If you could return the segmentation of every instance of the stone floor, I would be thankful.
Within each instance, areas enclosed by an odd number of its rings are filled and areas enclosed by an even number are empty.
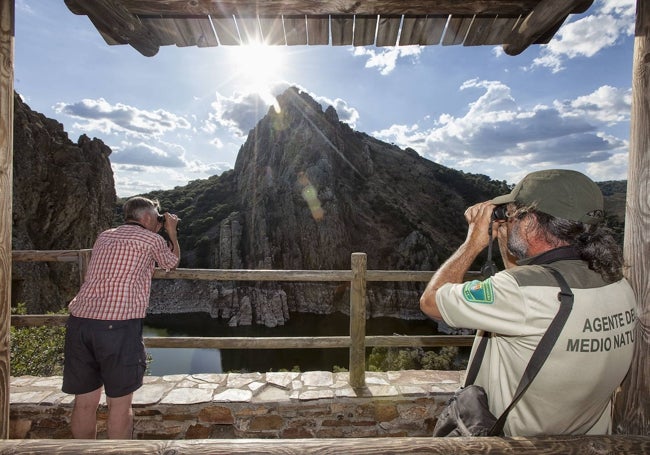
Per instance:
[[[406,370],[390,372],[366,372],[366,388],[354,390],[349,384],[349,374],[320,371],[313,371],[300,373],[288,372],[205,374],[157,376],[145,376],[144,384],[134,395],[133,406],[157,404],[189,404],[211,402],[240,402],[245,403],[317,400],[341,397],[387,397],[408,396],[414,398],[452,392],[458,388],[465,371]],[[74,397],[61,392],[62,377],[42,377],[23,376],[10,378],[10,404],[39,404],[62,405],[71,404]],[[101,403],[106,403],[103,395]]]

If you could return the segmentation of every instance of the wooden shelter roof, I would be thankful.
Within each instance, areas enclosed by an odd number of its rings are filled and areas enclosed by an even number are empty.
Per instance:
[[[160,47],[174,44],[180,47],[192,46],[205,47],[262,43],[271,45],[394,46],[421,45],[503,45],[506,54],[517,55],[533,44],[545,44],[551,39],[569,15],[585,12],[594,0],[339,0],[335,1],[303,0],[64,0],[69,9],[76,14],[87,16],[109,45],[130,45],[146,57],[155,55]]]

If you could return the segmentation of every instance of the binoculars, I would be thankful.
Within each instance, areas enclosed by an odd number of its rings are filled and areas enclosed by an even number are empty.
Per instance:
[[[506,204],[502,205],[496,206],[492,213],[492,220],[495,221],[506,221],[508,217],[507,212],[507,205]]]

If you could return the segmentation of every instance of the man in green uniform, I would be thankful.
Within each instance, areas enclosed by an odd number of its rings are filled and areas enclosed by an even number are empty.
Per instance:
[[[504,430],[505,436],[529,436],[547,434],[607,434],[611,432],[611,397],[629,369],[633,353],[635,316],[635,296],[629,284],[623,277],[623,263],[621,251],[607,228],[603,226],[603,197],[597,185],[582,173],[566,170],[546,170],[528,174],[509,194],[469,207],[465,213],[469,226],[466,240],[432,277],[419,301],[422,311],[430,317],[443,320],[452,327],[476,329],[479,336],[486,332],[491,334],[475,384],[483,386],[487,392],[491,412],[497,416],[509,405],[529,359],[559,308],[557,281],[542,264],[550,264],[564,276],[575,296],[572,312],[552,351],[538,375],[508,416]],[[479,254],[491,241],[489,226],[494,228],[506,269],[482,281],[463,282],[463,277]],[[505,219],[495,220],[492,215],[495,207],[505,207]],[[473,357],[477,346],[476,341],[472,350]]]

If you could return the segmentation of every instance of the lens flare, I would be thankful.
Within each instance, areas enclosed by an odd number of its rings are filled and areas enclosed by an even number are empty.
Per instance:
[[[317,190],[311,183],[303,171],[298,176],[298,181],[302,188],[301,193],[309,208],[313,218],[317,221],[319,221],[323,219],[325,213],[318,198]]]

